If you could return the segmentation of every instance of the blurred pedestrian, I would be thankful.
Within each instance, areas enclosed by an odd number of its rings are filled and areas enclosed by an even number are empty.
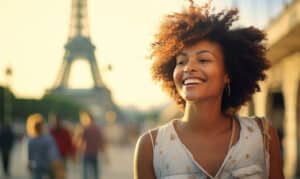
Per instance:
[[[43,179],[46,177],[53,179],[60,179],[64,178],[63,167],[60,161],[59,153],[54,140],[51,135],[44,131],[44,124],[42,115],[38,114],[33,114],[28,117],[27,122],[27,132],[29,137],[28,146],[28,167],[32,175],[32,179]]]
[[[0,148],[2,160],[2,164],[3,170],[5,175],[8,176],[10,175],[10,157],[13,146],[15,139],[15,135],[11,126],[8,122],[3,122],[1,126],[0,127]]]
[[[61,115],[57,114],[53,120],[52,128],[50,129],[50,133],[53,137],[55,141],[58,148],[59,153],[64,164],[66,169],[66,167],[67,159],[72,158],[70,159],[74,159],[75,152],[75,148],[73,143],[70,131],[62,124],[62,119]]]
[[[101,158],[104,156],[107,162],[106,145],[106,143],[105,138],[101,129],[95,122],[94,119],[90,113],[86,112],[81,112],[80,116],[80,120],[83,126],[83,131],[81,137],[81,144],[83,152],[83,179],[89,179],[93,178],[95,179],[99,179],[101,175]]]

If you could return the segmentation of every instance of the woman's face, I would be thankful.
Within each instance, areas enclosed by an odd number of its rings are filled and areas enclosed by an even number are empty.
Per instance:
[[[222,98],[223,90],[225,85],[229,80],[228,76],[225,71],[223,58],[223,54],[220,44],[207,40],[202,40],[192,45],[185,47],[176,57],[176,65],[173,74],[173,79],[177,90],[181,97],[187,101],[192,101],[196,102],[202,100],[210,99],[218,97]]]

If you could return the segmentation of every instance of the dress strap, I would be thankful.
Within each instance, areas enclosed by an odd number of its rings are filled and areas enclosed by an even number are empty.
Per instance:
[[[148,134],[150,137],[151,142],[152,146],[152,149],[154,149],[154,143],[152,134],[150,130],[149,129]]]
[[[269,177],[270,171],[269,172],[270,166],[270,146],[271,138],[269,130],[271,125],[269,120],[263,117],[254,117],[261,131],[263,139],[264,148],[264,152],[265,162],[267,170],[267,177]]]
[[[232,131],[230,139],[228,151],[229,151],[232,146],[234,141],[235,135],[236,132],[234,131],[236,130],[235,123],[235,119],[232,119]]]

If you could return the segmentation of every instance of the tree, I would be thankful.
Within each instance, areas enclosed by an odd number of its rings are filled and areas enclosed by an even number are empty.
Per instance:
[[[50,113],[58,113],[63,116],[67,119],[72,119],[70,120],[78,121],[79,117],[79,111],[81,110],[81,106],[80,105],[70,101],[69,99],[61,97],[56,97],[48,95],[45,96],[41,99],[32,99],[16,98],[11,91],[10,91],[3,87],[0,87],[0,98],[1,102],[0,115],[0,120],[4,120],[4,108],[5,102],[4,97],[4,93],[7,92],[11,101],[12,107],[12,118],[15,119],[21,119],[26,120],[26,119],[30,114],[35,113],[41,113],[46,119]]]

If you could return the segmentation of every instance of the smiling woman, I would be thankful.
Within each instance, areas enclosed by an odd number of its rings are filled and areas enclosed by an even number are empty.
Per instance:
[[[163,88],[177,103],[184,113],[183,117],[179,119],[174,119],[170,122],[156,129],[151,130],[140,137],[137,143],[134,159],[134,179],[175,179],[192,178],[196,179],[217,178],[227,179],[236,178],[274,178],[279,179],[283,178],[281,156],[280,158],[279,140],[275,129],[270,126],[267,120],[254,120],[254,118],[237,116],[237,113],[242,105],[250,99],[254,93],[260,90],[258,82],[265,79],[265,70],[269,68],[269,62],[265,57],[266,49],[263,44],[265,37],[264,33],[255,27],[232,28],[232,23],[237,20],[237,10],[233,9],[226,11],[216,12],[211,10],[210,3],[200,7],[191,0],[190,6],[183,11],[166,16],[153,43],[152,52],[153,61],[152,70],[153,79],[161,84]]]
[[[199,99],[196,98],[209,98],[214,96],[222,98],[221,96],[225,83],[229,84],[229,79],[227,74],[225,72],[221,47],[216,43],[205,40],[197,43],[193,45],[183,49],[181,53],[176,56],[176,65],[173,73],[173,77],[176,88],[181,97],[185,100],[191,101]],[[216,80],[209,80],[214,79]]]

